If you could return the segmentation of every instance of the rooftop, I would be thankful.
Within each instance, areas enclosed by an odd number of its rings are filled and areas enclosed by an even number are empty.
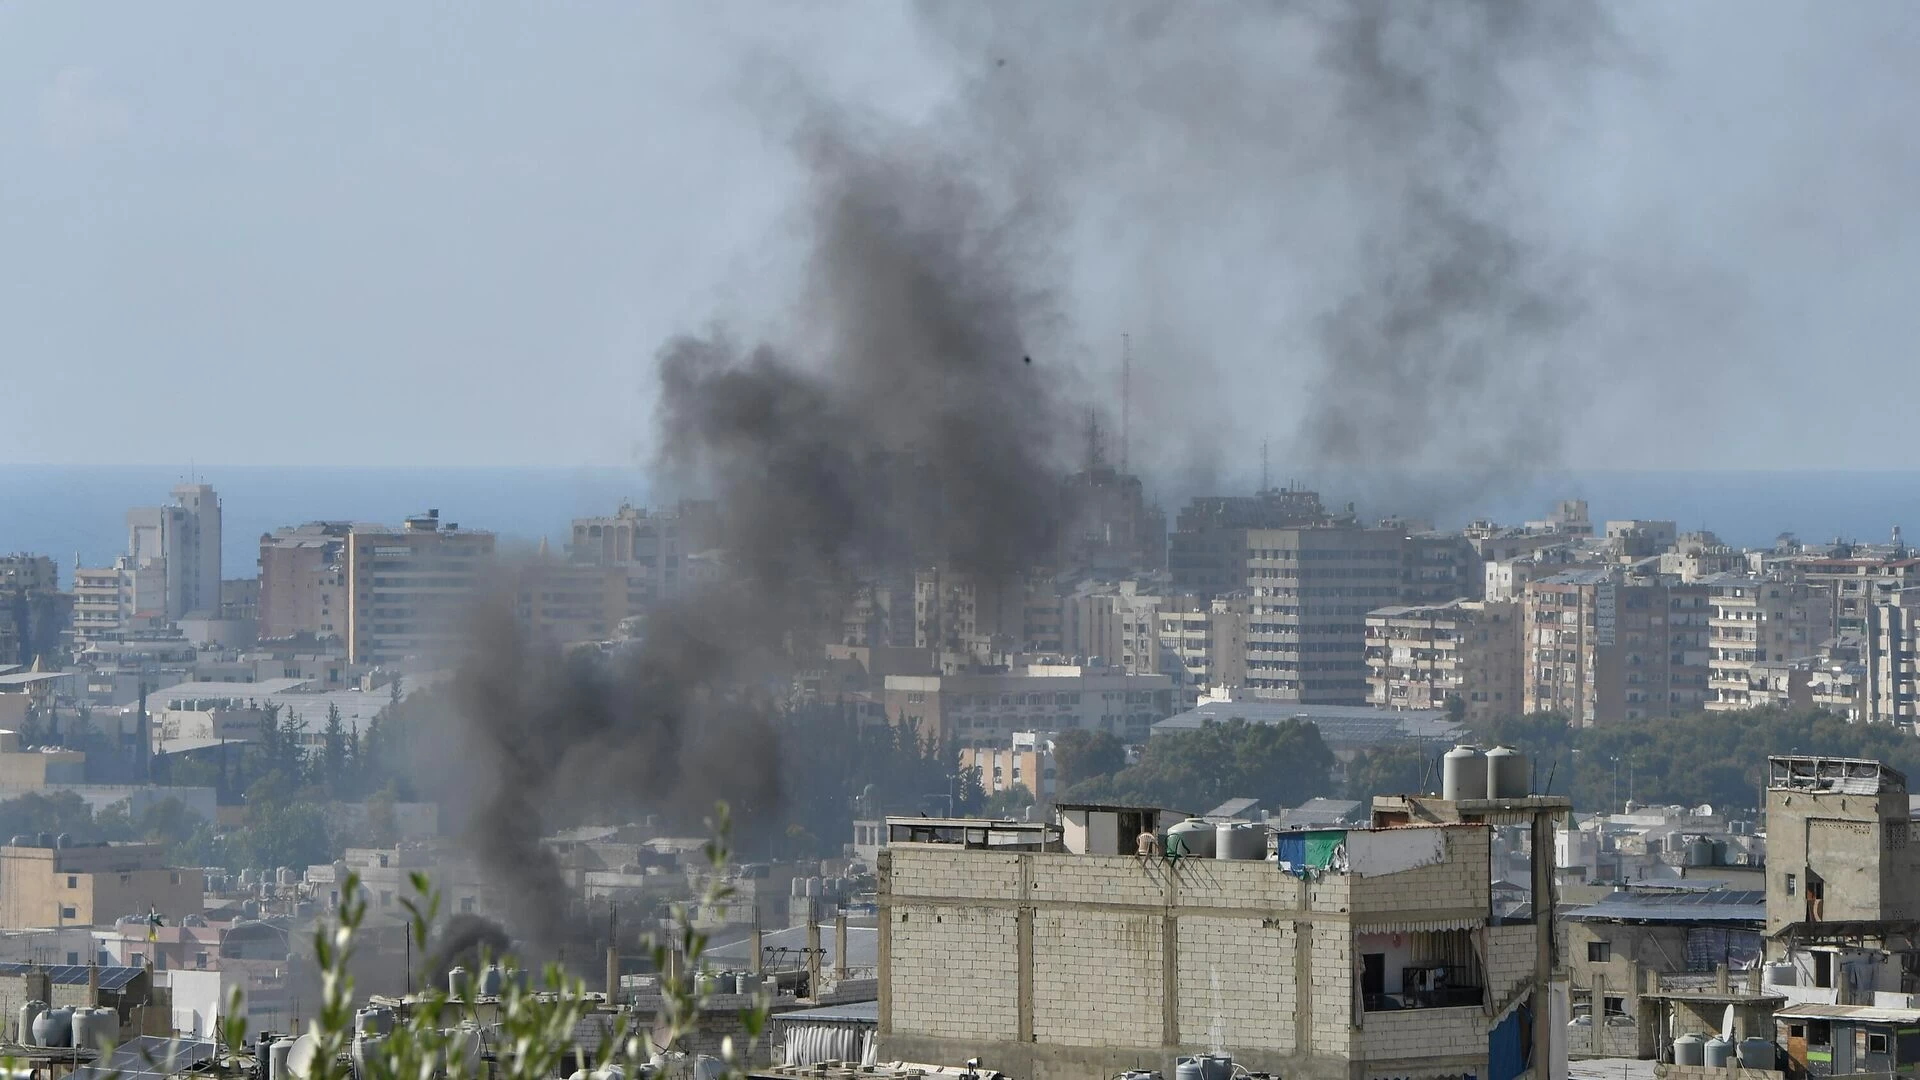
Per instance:
[[[1564,918],[1575,921],[1595,921],[1647,923],[1743,922],[1760,926],[1766,919],[1766,892],[1759,890],[1720,890],[1693,892],[1662,890],[1657,892],[1617,891],[1591,905],[1567,911]]]
[[[1365,747],[1388,741],[1411,739],[1433,742],[1455,742],[1464,736],[1464,726],[1447,719],[1444,709],[1392,710],[1363,706],[1309,705],[1297,702],[1253,700],[1209,701],[1153,724],[1154,734],[1197,730],[1206,723],[1242,719],[1250,723],[1277,724],[1291,718],[1315,724],[1324,740],[1335,749]]]
[[[1906,791],[1905,775],[1875,760],[1865,759],[1805,756],[1771,756],[1769,760],[1768,789],[1847,794],[1875,794]]]

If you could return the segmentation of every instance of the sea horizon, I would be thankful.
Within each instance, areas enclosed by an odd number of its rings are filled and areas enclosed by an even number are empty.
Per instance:
[[[164,504],[173,485],[191,481],[210,483],[223,501],[223,576],[250,577],[256,573],[259,535],[314,519],[398,523],[409,514],[438,508],[442,520],[494,531],[505,545],[565,544],[572,518],[612,513],[623,501],[648,507],[653,489],[639,466],[369,466],[208,464],[185,469],[177,465],[0,465],[0,553],[24,551],[52,556],[68,584],[76,553],[84,566],[104,565],[126,550],[125,513],[129,508]],[[1559,499],[1585,499],[1596,528],[1611,518],[1673,520],[1681,531],[1709,530],[1736,547],[1766,547],[1784,532],[1811,543],[1837,539],[1885,543],[1896,525],[1920,526],[1920,470],[1798,468],[1674,470],[1568,469],[1532,473],[1448,498],[1441,508],[1388,505],[1357,494],[1366,490],[1417,491],[1419,474],[1401,474],[1393,484],[1375,484],[1356,473],[1293,474],[1335,508],[1355,501],[1363,520],[1395,515],[1430,518],[1436,527],[1452,529],[1479,518],[1515,525],[1545,517]],[[1249,493],[1260,484],[1258,475],[1225,477],[1206,494]],[[1173,517],[1188,495],[1162,492],[1149,482],[1149,491]]]

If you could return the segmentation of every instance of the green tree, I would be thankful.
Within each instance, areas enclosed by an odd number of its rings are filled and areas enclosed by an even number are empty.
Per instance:
[[[205,825],[206,821],[177,798],[169,796],[149,806],[139,817],[139,833],[149,842],[177,846],[184,843],[200,828]]]
[[[1347,766],[1346,797],[1369,805],[1375,795],[1430,793],[1437,790],[1441,749],[1429,744],[1413,741],[1403,741],[1378,745],[1359,752]]]
[[[1156,805],[1201,813],[1233,797],[1253,797],[1270,806],[1289,806],[1331,792],[1334,758],[1314,724],[1290,718],[1274,724],[1251,723],[1235,717],[1224,722],[1208,721],[1197,730],[1155,736],[1144,748],[1139,761],[1108,778],[1082,782],[1069,793],[1073,799]]]
[[[343,796],[347,756],[346,733],[341,713],[336,705],[329,703],[323,735],[317,781],[331,798],[339,799]]]
[[[1032,792],[1024,786],[1016,786],[996,793],[987,797],[978,812],[984,817],[995,818],[1020,818],[1030,808],[1036,806],[1036,799]]]
[[[1112,732],[1073,729],[1054,736],[1053,743],[1057,790],[1064,790],[1096,778],[1111,776],[1127,766],[1126,747]]]
[[[322,808],[310,802],[295,803],[268,803],[250,808],[248,823],[242,834],[249,865],[265,867],[304,867],[330,861],[334,854]]]

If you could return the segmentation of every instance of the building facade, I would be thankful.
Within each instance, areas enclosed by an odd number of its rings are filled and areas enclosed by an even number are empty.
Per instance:
[[[1392,708],[1445,708],[1449,699],[1458,699],[1469,724],[1520,714],[1522,706],[1521,677],[1520,603],[1510,601],[1457,601],[1436,605],[1380,608],[1367,615],[1368,704]]]
[[[78,847],[20,846],[12,844],[0,849],[0,923],[10,927],[42,927],[113,924],[120,917],[157,911],[170,923],[204,912],[204,880],[199,871],[167,866],[165,844],[122,844]]]
[[[1024,788],[1038,802],[1051,802],[1054,795],[1055,767],[1051,739],[1037,732],[1017,732],[1009,739],[1006,745],[961,747],[960,768],[975,772],[983,791],[991,795]]]
[[[1780,668],[1756,669],[1756,665],[1775,665],[1810,659],[1832,628],[1834,616],[1831,589],[1782,576],[1722,575],[1703,579],[1709,595],[1709,694],[1704,707],[1715,712],[1750,708],[1777,700]]]
[[[1706,587],[1665,578],[1628,575],[1620,566],[1562,572],[1527,583],[1522,603],[1523,712],[1559,712],[1581,726],[1680,715],[1703,708],[1707,696],[1709,611]]]
[[[347,650],[350,663],[391,663],[409,657],[448,657],[463,644],[469,617],[482,595],[495,551],[495,536],[489,532],[462,529],[456,524],[442,525],[437,509],[408,519],[401,529],[356,524],[350,532],[346,549]]]
[[[319,639],[345,637],[347,617],[345,551],[354,524],[342,521],[319,521],[282,529],[261,536],[259,562],[258,634],[261,639],[282,639],[306,635]]]
[[[173,502],[164,506],[132,509],[125,515],[129,534],[128,555],[135,567],[164,566],[165,582],[164,619],[174,622],[191,612],[219,613],[221,601],[222,508],[212,486],[190,482],[172,488]]]
[[[1227,1050],[1239,1066],[1317,1080],[1520,1076],[1531,1059],[1545,1077],[1553,1049],[1547,1004],[1553,920],[1550,906],[1538,922],[1496,918],[1491,911],[1490,821],[1447,812],[1444,820],[1414,819],[1440,808],[1431,801],[1388,809],[1396,826],[1280,834],[1280,860],[1189,860],[1080,852],[1130,849],[1144,812],[1120,813],[1119,836],[1064,836],[1064,851],[996,850],[988,843],[921,841],[896,833],[878,855],[880,920],[879,1052],[883,1058],[925,1061],[979,1059],[983,1067],[1037,1080],[1107,1076],[1145,1067],[1173,1076],[1176,1055]],[[1554,811],[1516,806],[1489,814],[1527,815]]]
[[[915,726],[921,738],[940,742],[952,737],[961,745],[996,745],[1009,741],[1016,732],[1058,732],[1077,729],[1111,732],[1126,742],[1145,742],[1154,723],[1173,714],[1173,684],[1167,675],[1131,675],[1113,669],[1034,664],[1005,673],[885,676],[883,702],[888,721]]]
[[[1911,726],[1920,720],[1920,646],[1920,587],[1901,589],[1867,607],[1864,662],[1863,713],[1867,721]]]

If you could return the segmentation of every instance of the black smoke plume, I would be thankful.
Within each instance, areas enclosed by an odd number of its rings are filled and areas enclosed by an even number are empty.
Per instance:
[[[934,564],[996,583],[1045,559],[1052,550],[1058,513],[1055,438],[1071,427],[1058,392],[1069,371],[1036,344],[1048,300],[1034,278],[1048,238],[1036,210],[950,145],[921,133],[853,123],[823,107],[795,136],[810,178],[804,210],[809,249],[796,317],[781,340],[742,345],[725,332],[671,340],[658,352],[657,466],[661,479],[714,496],[719,573],[649,614],[637,649],[614,660],[565,655],[531,640],[505,607],[475,622],[473,654],[456,682],[460,721],[440,765],[464,791],[462,818],[483,872],[507,891],[509,928],[535,952],[550,955],[581,922],[559,862],[540,837],[566,825],[653,811],[694,832],[717,798],[732,802],[741,831],[762,836],[780,828],[779,708],[793,657],[839,635],[839,605],[857,581]]]

